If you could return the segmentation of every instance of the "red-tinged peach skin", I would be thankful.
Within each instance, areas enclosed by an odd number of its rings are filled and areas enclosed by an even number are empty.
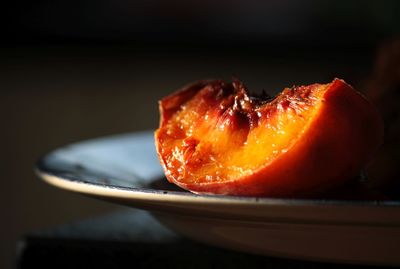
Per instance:
[[[372,106],[363,96],[342,80],[336,78],[332,83],[287,88],[274,99],[265,96],[249,96],[247,89],[237,80],[231,84],[216,80],[197,82],[161,100],[160,105],[161,118],[160,127],[155,134],[156,146],[159,158],[168,180],[187,190],[197,193],[251,196],[286,197],[306,197],[338,187],[352,180],[368,162],[383,140],[383,126],[380,117]]]

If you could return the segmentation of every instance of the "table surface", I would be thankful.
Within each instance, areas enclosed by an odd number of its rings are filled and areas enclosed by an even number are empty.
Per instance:
[[[169,268],[261,268],[316,268],[367,268],[363,266],[323,263],[259,256],[231,251],[198,243],[184,238],[161,225],[146,211],[128,209],[110,213],[106,215],[63,225],[50,229],[33,232],[21,238],[17,245],[17,253],[16,268],[23,268]]]

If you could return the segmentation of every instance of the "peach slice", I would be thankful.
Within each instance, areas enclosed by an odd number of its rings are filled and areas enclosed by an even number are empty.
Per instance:
[[[336,78],[332,83],[286,88],[274,99],[266,95],[252,96],[240,81],[236,80],[229,84],[219,80],[197,82],[162,99],[159,103],[161,117],[159,129],[155,133],[156,146],[159,159],[169,181],[194,193],[254,196],[285,197],[306,197],[335,188],[351,181],[367,163],[382,141],[383,135],[383,125],[380,117],[372,105],[360,94],[342,80]]]

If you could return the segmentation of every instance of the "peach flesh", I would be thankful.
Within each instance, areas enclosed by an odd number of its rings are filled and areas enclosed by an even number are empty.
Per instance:
[[[286,89],[272,101],[266,96],[253,97],[249,95],[245,87],[238,81],[228,84],[221,81],[200,82],[163,99],[160,103],[161,117],[160,127],[156,132],[156,145],[160,160],[169,181],[194,192],[240,195],[299,196],[338,186],[356,175],[379,144],[382,137],[382,127],[379,117],[367,101],[342,80],[335,79],[331,84],[317,84]],[[367,129],[372,134],[363,139],[360,132],[365,132],[357,121],[365,122],[366,117],[371,122]],[[336,144],[328,140],[337,140],[348,148],[339,147],[335,149],[323,144]],[[354,146],[356,153],[349,159],[344,157],[348,149]],[[326,156],[331,154],[324,163],[315,159],[315,156]],[[297,151],[302,144],[306,144],[307,148],[302,148],[303,153]],[[338,91],[341,100],[333,100]],[[334,172],[328,165],[335,166],[338,172]],[[338,119],[344,117],[343,123],[338,125]],[[357,109],[364,113],[356,117]],[[328,152],[316,152],[316,147]],[[336,108],[325,109],[333,104]],[[327,133],[317,129],[328,129]],[[337,126],[324,126],[333,123]],[[309,161],[316,161],[314,166]],[[301,168],[302,163],[307,171]],[[315,176],[321,176],[320,181]],[[324,173],[321,169],[328,169]]]

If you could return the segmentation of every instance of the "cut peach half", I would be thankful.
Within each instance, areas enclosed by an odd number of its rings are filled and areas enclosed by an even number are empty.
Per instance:
[[[159,101],[161,119],[159,128],[155,133],[156,148],[167,179],[179,186],[195,193],[255,196],[284,197],[307,197],[339,186],[355,178],[381,143],[383,135],[383,127],[381,119],[370,103],[360,94],[342,80],[336,78],[332,83],[286,88],[273,99],[264,94],[252,97],[241,82],[226,83],[220,80],[196,82]]]

